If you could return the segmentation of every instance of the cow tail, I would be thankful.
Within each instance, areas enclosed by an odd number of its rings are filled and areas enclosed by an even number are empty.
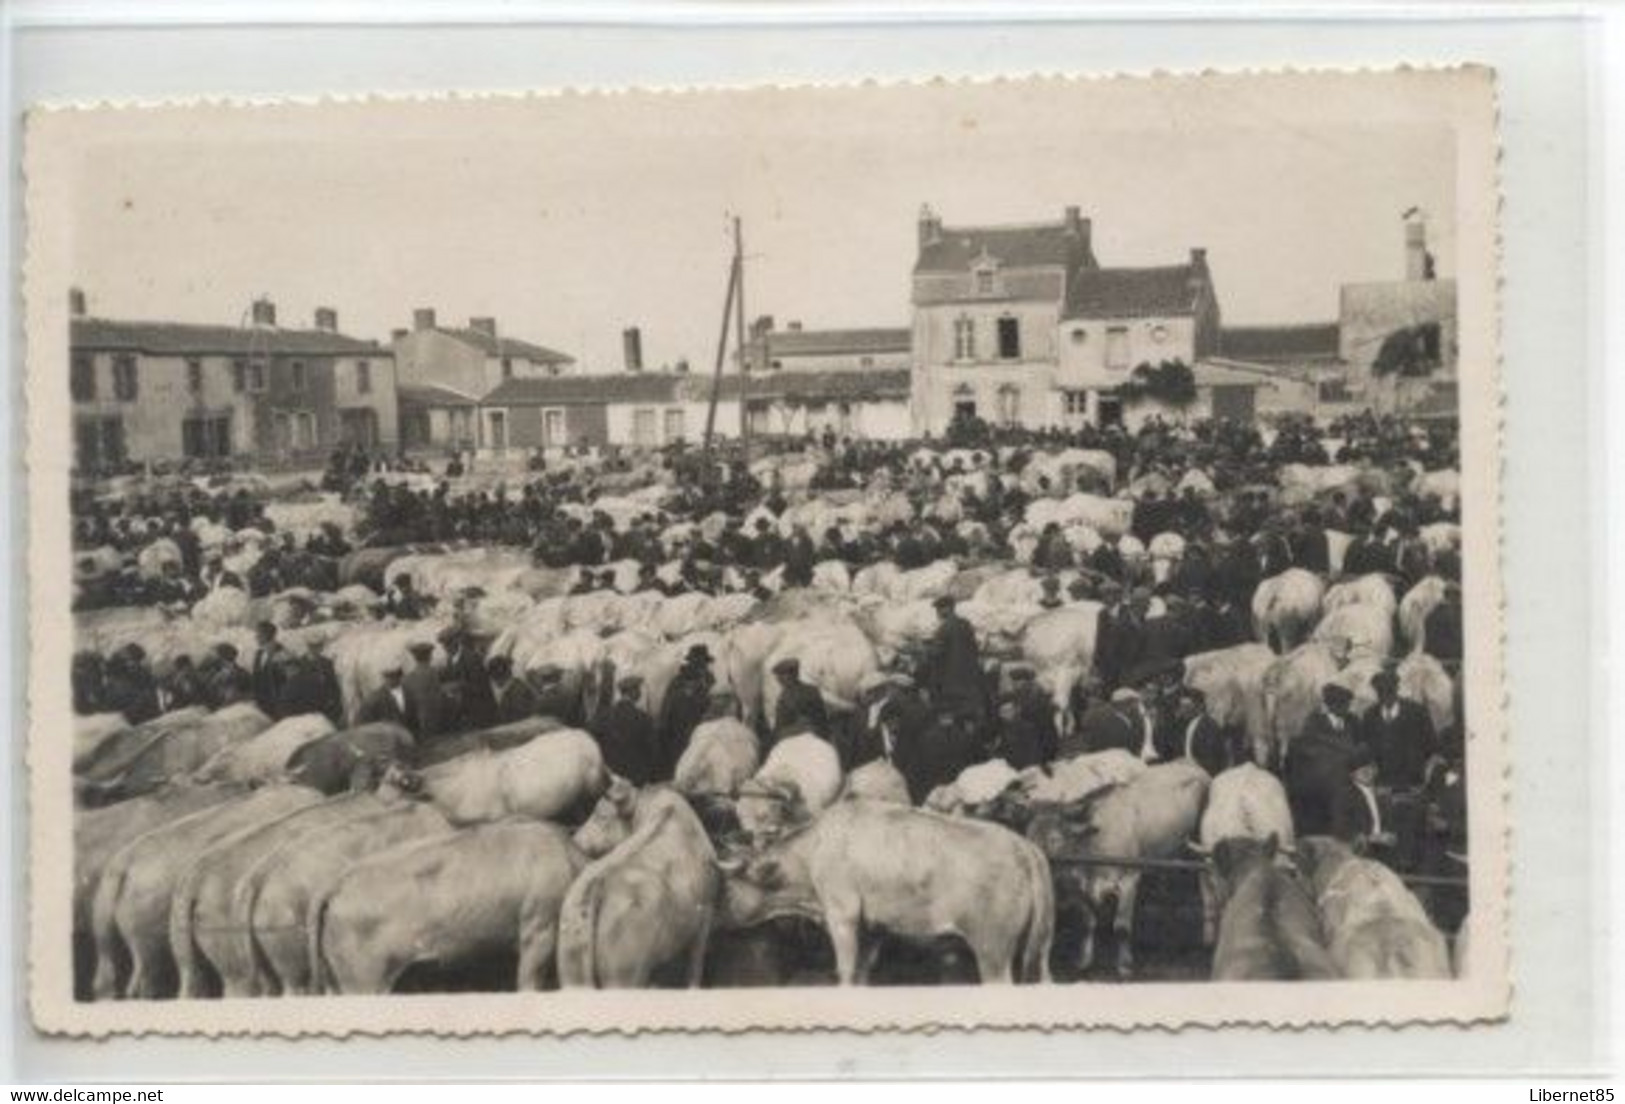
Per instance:
[[[307,934],[311,992],[317,995],[339,992],[336,978],[324,951],[324,929],[333,891],[331,887],[319,894],[311,904],[307,916]]]
[[[177,968],[180,997],[202,996],[197,949],[194,937],[196,899],[201,866],[195,863],[183,875],[173,895],[169,918],[169,940]]]
[[[1047,982],[1051,980],[1049,962],[1053,944],[1055,915],[1055,897],[1051,871],[1047,860],[1036,848],[1029,845],[1028,864],[1033,885],[1030,911],[1024,933],[1018,981]]]
[[[255,936],[253,917],[264,882],[264,870],[258,865],[240,881],[233,894],[231,909],[232,920],[238,925],[245,961],[248,965],[250,992],[260,994],[272,992],[276,973]]]
[[[590,871],[577,880],[566,902],[567,909],[560,916],[556,954],[560,987],[599,988],[597,943],[598,923],[604,880],[594,871]]]
[[[119,964],[129,962],[129,950],[119,929],[116,915],[117,905],[123,894],[128,871],[125,863],[116,860],[108,864],[97,884],[92,904],[92,930],[96,959],[93,986],[97,999],[110,999],[125,996],[118,986]]]

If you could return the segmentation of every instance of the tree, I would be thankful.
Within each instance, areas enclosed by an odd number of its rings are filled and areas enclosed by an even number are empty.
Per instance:
[[[1144,362],[1133,370],[1130,379],[1116,388],[1115,393],[1126,403],[1153,400],[1173,408],[1184,408],[1196,400],[1197,392],[1193,371],[1181,359],[1163,360],[1156,367]]]
[[[1441,364],[1441,330],[1437,321],[1402,328],[1391,332],[1384,338],[1371,368],[1372,377],[1397,376],[1401,378],[1419,378],[1431,375]]]

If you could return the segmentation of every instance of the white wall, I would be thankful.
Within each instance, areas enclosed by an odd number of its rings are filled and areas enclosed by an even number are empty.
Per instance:
[[[1194,365],[1195,324],[1191,317],[1155,317],[1137,319],[1069,320],[1061,323],[1059,330],[1060,368],[1056,384],[1063,387],[1094,388],[1117,386],[1129,378],[1133,368],[1143,363],[1155,365],[1165,360],[1181,360],[1188,365]],[[1106,360],[1110,329],[1126,329],[1128,354],[1125,368],[1108,368]]]

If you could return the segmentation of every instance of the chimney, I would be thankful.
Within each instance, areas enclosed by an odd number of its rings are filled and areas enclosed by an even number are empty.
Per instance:
[[[801,332],[803,328],[803,323],[799,320],[791,320],[787,325],[788,332]]]
[[[641,339],[641,332],[638,326],[625,327],[622,332],[623,348],[623,361],[625,372],[641,372],[644,367]]]
[[[918,218],[918,229],[919,245],[922,249],[941,240],[942,232],[942,224],[940,218],[929,205],[925,204],[921,208]]]
[[[418,308],[413,311],[413,330],[418,331],[430,330],[436,328],[436,316],[433,308]]]
[[[1069,205],[1064,208],[1064,229],[1070,235],[1081,237],[1082,233],[1081,207]]]
[[[1426,224],[1419,211],[1414,211],[1406,219],[1405,234],[1406,276],[1407,281],[1421,281],[1433,279],[1433,260],[1427,248],[1426,233]]]
[[[1203,247],[1193,247],[1190,251],[1189,268],[1190,266],[1189,284],[1194,289],[1206,285],[1210,279],[1207,264],[1207,250]]]
[[[276,327],[276,314],[274,302],[266,298],[258,298],[253,301],[251,308],[252,321],[255,326]]]
[[[469,317],[469,329],[482,333],[494,339],[497,335],[496,320],[492,317]]]
[[[75,317],[84,317],[87,313],[87,304],[85,292],[81,288],[73,287],[69,289],[69,300],[70,316]]]
[[[410,331],[404,328],[397,328],[392,330],[391,337],[392,342],[398,342],[407,337]]]
[[[317,330],[333,333],[337,333],[337,313],[335,309],[327,307],[317,307],[314,313],[314,325]]]

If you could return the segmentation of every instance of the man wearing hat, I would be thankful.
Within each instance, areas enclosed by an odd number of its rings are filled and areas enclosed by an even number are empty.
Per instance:
[[[661,751],[658,778],[670,778],[688,743],[692,731],[705,717],[712,689],[716,681],[712,668],[712,658],[707,647],[701,643],[690,647],[679,670],[668,688],[661,710],[657,728]]]
[[[1076,733],[1060,747],[1060,756],[1065,758],[1112,749],[1121,749],[1139,757],[1144,742],[1143,733],[1132,717],[1130,706],[1138,703],[1138,694],[1131,689],[1119,689],[1111,694],[1109,701],[1097,701],[1087,708],[1078,724]]]
[[[534,676],[536,691],[535,711],[537,715],[553,718],[567,725],[575,725],[579,720],[580,703],[578,696],[567,687],[564,677],[564,669],[558,665],[549,663],[535,669]]]
[[[608,769],[636,785],[643,785],[671,776],[662,770],[662,754],[653,720],[640,704],[644,681],[640,675],[629,674],[620,678],[616,684],[617,700],[598,720],[593,730]]]
[[[1027,664],[1015,664],[1008,670],[1011,688],[1000,705],[999,753],[1016,771],[1054,761],[1058,751],[1058,734],[1055,722],[1055,708],[1051,697],[1037,684],[1034,669]]]
[[[452,624],[441,631],[438,639],[448,658],[440,678],[449,713],[456,721],[455,727],[462,730],[484,729],[494,723],[495,705],[488,672],[480,649],[468,630]]]
[[[1282,773],[1298,836],[1336,835],[1346,828],[1352,816],[1350,802],[1355,796],[1351,779],[1356,751],[1352,722],[1347,713],[1353,695],[1346,687],[1330,682],[1322,688],[1322,704],[1308,719],[1301,734],[1290,743],[1285,755]]]
[[[402,685],[403,675],[402,665],[395,663],[383,672],[383,685],[369,695],[362,703],[358,716],[358,723],[388,722],[407,725],[406,703]]]
[[[402,680],[407,726],[420,741],[428,740],[450,731],[450,719],[439,673],[432,665],[434,645],[427,641],[416,641],[409,645],[408,651],[414,661]]]
[[[775,710],[772,729],[772,741],[776,742],[791,735],[809,732],[826,739],[831,737],[828,715],[821,692],[815,687],[800,680],[800,661],[794,657],[784,657],[774,664],[771,671],[780,684],[780,694]]]
[[[502,725],[539,715],[538,698],[533,688],[523,679],[514,676],[511,658],[504,656],[495,656],[486,661],[484,683],[491,702],[489,724]]]
[[[286,649],[277,638],[278,628],[270,621],[260,621],[255,629],[257,645],[252,668],[252,683],[254,699],[258,708],[268,716],[279,717],[276,711],[286,671],[285,666],[289,657]]]
[[[926,683],[934,708],[940,713],[952,713],[960,724],[973,732],[981,727],[988,713],[980,651],[973,627],[956,612],[954,600],[944,594],[933,602],[939,621],[939,626],[928,647],[925,664]]]
[[[343,726],[342,695],[334,666],[324,653],[324,645],[322,639],[313,637],[309,642],[305,654],[291,657],[286,664],[286,674],[279,691],[277,716],[288,717],[315,713],[324,715],[336,726]]]
[[[1182,687],[1174,692],[1165,719],[1157,726],[1156,749],[1158,761],[1170,761],[1182,758],[1192,759],[1211,775],[1216,776],[1236,761],[1223,730],[1207,713],[1204,693],[1196,688]]]
[[[1358,741],[1368,748],[1374,758],[1378,780],[1384,787],[1403,790],[1418,790],[1425,781],[1429,762],[1438,754],[1437,736],[1429,712],[1420,703],[1399,697],[1399,679],[1392,667],[1385,667],[1372,677],[1371,685],[1377,696],[1377,702],[1369,708],[1361,720],[1358,730]]]

